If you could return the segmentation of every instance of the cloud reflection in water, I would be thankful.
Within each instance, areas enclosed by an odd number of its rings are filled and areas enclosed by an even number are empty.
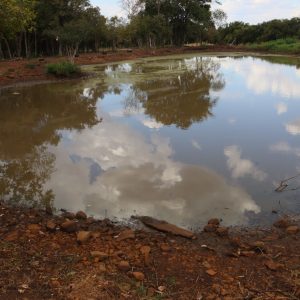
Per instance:
[[[134,214],[155,216],[180,225],[191,225],[196,226],[203,223],[211,216],[222,217],[225,224],[247,224],[246,211],[257,213],[261,210],[249,195],[239,187],[229,185],[224,178],[212,171],[202,167],[189,165],[177,162],[172,159],[173,152],[169,139],[153,133],[148,140],[130,127],[120,123],[116,123],[107,115],[102,123],[80,133],[75,133],[69,136],[67,144],[53,149],[57,157],[56,166],[57,170],[56,176],[51,179],[49,186],[55,191],[57,206],[72,209],[85,209],[90,213],[103,217],[107,210],[108,215],[120,218],[126,218]],[[101,170],[94,179],[90,180],[91,166],[97,164]],[[70,159],[70,155],[82,158],[75,161]]]

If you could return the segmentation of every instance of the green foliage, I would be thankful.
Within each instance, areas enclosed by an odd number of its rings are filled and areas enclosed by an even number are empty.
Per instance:
[[[49,64],[46,66],[47,73],[50,74],[54,75],[58,77],[70,77],[81,73],[81,71],[79,67],[74,64],[70,62],[66,61],[67,62],[64,62]]]
[[[139,286],[138,286],[136,291],[138,296],[143,297],[147,296],[147,290],[143,284]]]
[[[248,43],[255,44],[255,47],[262,48],[266,50],[272,50],[276,51],[279,48],[285,51],[285,50],[292,51],[297,50],[297,41],[300,37],[300,18],[291,18],[293,19],[277,20],[273,20],[259,24],[255,25],[250,25],[246,23],[240,22],[234,22],[227,25],[219,29],[219,33],[218,40],[220,43],[239,44],[246,44]],[[289,44],[292,46],[287,46]]]
[[[291,38],[287,39],[281,39],[264,42],[260,43],[246,44],[246,47],[250,49],[278,53],[284,53],[299,54],[300,52],[300,40],[299,40]]]

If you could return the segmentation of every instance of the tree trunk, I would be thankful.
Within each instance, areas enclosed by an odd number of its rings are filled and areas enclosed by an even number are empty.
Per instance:
[[[12,56],[9,44],[6,38],[4,37],[3,37],[7,50],[9,58],[10,59],[12,59]]]
[[[34,35],[34,39],[35,49],[34,53],[35,51],[35,57],[37,57],[37,34],[35,29]]]
[[[24,31],[24,39],[25,51],[25,55],[27,59],[29,57],[28,44],[27,33],[28,32]]]
[[[95,52],[98,52],[99,48],[99,45],[98,40],[96,35],[95,34],[94,40],[95,44],[94,42]]]
[[[60,56],[64,55],[62,53],[62,44],[60,40],[59,43],[59,54],[58,52],[59,56]]]
[[[17,57],[20,57],[22,52],[22,36],[23,34],[22,31],[16,39],[17,49],[16,48],[17,53]]]
[[[116,50],[116,41],[117,40],[113,39],[112,44],[112,51],[115,52]]]
[[[2,59],[3,58],[4,60],[4,52],[3,54],[1,39],[0,41],[0,58]]]

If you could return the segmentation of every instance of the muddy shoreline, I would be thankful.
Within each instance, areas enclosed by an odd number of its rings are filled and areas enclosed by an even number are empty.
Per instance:
[[[86,65],[101,64],[150,57],[164,56],[188,53],[229,53],[263,55],[298,56],[296,55],[277,53],[269,53],[261,51],[253,51],[242,47],[226,46],[210,47],[205,46],[201,47],[164,48],[152,49],[130,49],[118,50],[117,52],[93,53],[80,54],[79,57],[74,58],[77,65]],[[73,79],[59,79],[45,73],[46,64],[67,60],[67,57],[44,57],[46,58],[22,59],[23,58],[11,60],[0,61],[0,89],[3,88],[12,87],[16,85],[23,85],[55,82],[60,81],[71,80]],[[83,75],[82,80],[87,76]]]
[[[300,299],[300,243],[299,220],[280,219],[273,227],[260,229],[240,228],[224,228],[217,219],[212,219],[202,232],[194,233],[192,237],[184,237],[156,230],[134,229],[105,220],[96,220],[80,212],[76,214],[64,212],[60,215],[51,215],[51,211],[13,207],[0,203],[0,299],[227,299]]]

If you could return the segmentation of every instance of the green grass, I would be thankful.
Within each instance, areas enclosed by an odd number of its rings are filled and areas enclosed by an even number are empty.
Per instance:
[[[58,77],[71,77],[75,75],[77,75],[81,73],[81,68],[72,63],[67,61],[66,61],[64,62],[49,64],[46,66],[46,70],[48,74],[50,74],[54,75]]]
[[[300,54],[300,40],[289,38],[287,39],[281,39],[265,42],[260,43],[248,44],[244,45],[249,49],[254,50],[259,50],[268,52],[279,53]]]

